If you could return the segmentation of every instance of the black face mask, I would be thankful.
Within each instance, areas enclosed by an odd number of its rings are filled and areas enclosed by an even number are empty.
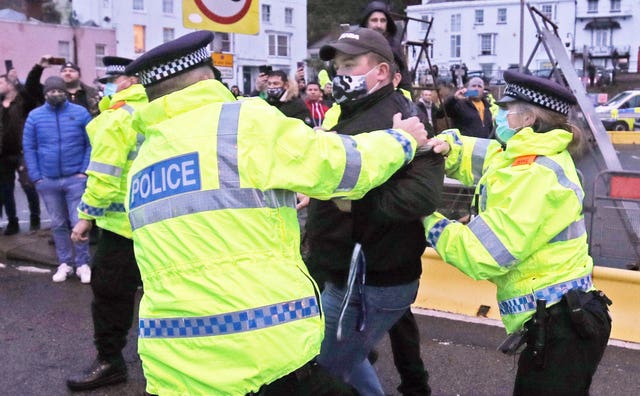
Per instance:
[[[280,99],[283,95],[285,91],[284,87],[280,87],[276,88],[268,88],[266,91],[267,96],[267,100],[270,102],[276,102],[280,100]]]
[[[67,98],[65,93],[52,93],[50,92],[45,95],[45,99],[47,103],[53,107],[58,107],[64,103],[67,99]]]

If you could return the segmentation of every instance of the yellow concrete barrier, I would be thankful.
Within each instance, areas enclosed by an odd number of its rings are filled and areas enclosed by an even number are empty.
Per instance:
[[[444,263],[434,249],[427,248],[422,257],[423,272],[418,295],[414,304],[415,307],[455,313],[475,317],[480,312],[489,319],[500,319],[495,293],[496,289],[494,285],[487,281],[476,281],[465,275],[454,267]],[[640,343],[640,327],[638,323],[640,311],[640,272],[596,266],[593,273],[594,283],[596,287],[605,292],[614,303],[610,308],[613,324],[611,338],[631,342]]]
[[[608,131],[612,145],[613,144],[625,145],[630,144],[640,144],[640,131]]]

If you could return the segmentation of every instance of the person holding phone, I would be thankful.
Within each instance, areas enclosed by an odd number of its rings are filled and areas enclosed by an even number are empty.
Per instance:
[[[40,82],[44,69],[53,65],[60,65],[60,72],[59,76],[64,80],[68,100],[72,103],[80,105],[89,111],[92,117],[98,116],[99,112],[98,104],[101,99],[97,90],[81,81],[81,71],[78,65],[63,58],[55,57],[48,55],[43,55],[30,71],[25,82],[25,87],[28,93],[42,103],[44,102],[43,90],[43,86]]]
[[[479,77],[472,77],[468,82],[466,86],[456,91],[453,96],[447,99],[444,104],[444,109],[447,115],[452,121],[454,128],[459,129],[461,134],[468,136],[483,138],[489,138],[492,132],[493,126],[493,121],[490,109],[490,104],[485,97],[484,91],[485,87],[484,81]]]

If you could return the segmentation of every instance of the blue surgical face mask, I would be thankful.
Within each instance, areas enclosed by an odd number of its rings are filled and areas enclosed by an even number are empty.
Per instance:
[[[338,104],[359,99],[364,97],[370,93],[378,84],[370,90],[367,90],[366,77],[379,66],[376,66],[363,75],[354,75],[350,76],[344,75],[337,75],[334,77],[332,82],[333,86],[333,90],[332,94],[335,100]]]
[[[106,84],[103,90],[104,97],[105,96],[110,96],[116,93],[118,87],[116,83],[110,82]]]
[[[496,129],[495,133],[497,138],[500,142],[505,143],[512,137],[516,134],[516,130],[509,127],[507,118],[508,110],[504,108],[500,108],[496,115]]]

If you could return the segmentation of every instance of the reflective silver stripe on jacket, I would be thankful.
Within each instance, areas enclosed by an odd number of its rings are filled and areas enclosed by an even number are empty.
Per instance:
[[[319,315],[319,306],[315,296],[261,307],[209,316],[195,317],[151,318],[139,318],[139,338],[171,338],[194,337],[213,336],[231,334],[262,329]]]
[[[561,241],[565,241],[577,238],[585,234],[586,232],[586,228],[584,218],[582,218],[572,223],[559,233],[549,242],[552,243]]]
[[[492,229],[488,225],[481,216],[477,216],[469,222],[468,226],[471,231],[498,264],[502,267],[508,267],[514,265],[518,261],[504,245]]]
[[[351,136],[339,135],[341,138],[345,149],[346,157],[346,164],[342,179],[335,191],[337,192],[344,191],[351,191],[355,186],[360,176],[361,168],[361,153],[358,151],[356,142]]]
[[[224,103],[221,110],[218,128],[218,163],[220,188],[212,190],[200,190],[173,196],[155,201],[130,210],[129,217],[133,231],[149,224],[180,216],[213,210],[236,209],[275,208],[286,207],[295,208],[296,202],[296,196],[294,192],[285,190],[274,190],[262,191],[252,188],[239,188],[240,182],[237,155],[237,129],[240,106],[240,102]]]
[[[539,156],[534,160],[538,164],[544,166],[552,170],[556,174],[559,184],[574,191],[578,198],[580,203],[582,203],[584,198],[584,194],[580,186],[569,179],[561,165],[560,165],[546,156]]]
[[[135,109],[131,106],[125,103],[123,106],[119,107],[118,108],[118,109],[122,109],[128,112],[130,115],[134,113]]]
[[[217,135],[217,142],[219,178],[219,185],[221,189],[228,188],[238,188],[240,184],[237,153],[238,141],[238,124],[241,102],[224,103],[219,115]]]
[[[545,299],[548,306],[561,300],[562,296],[570,290],[577,289],[587,291],[593,287],[592,282],[591,273],[582,277],[552,285],[532,292],[532,293],[517,297],[501,301],[498,304],[501,315],[516,314],[536,310],[536,300]]]
[[[122,168],[117,166],[112,165],[95,161],[90,161],[86,171],[92,171],[112,176],[116,177],[120,177],[122,174]]]
[[[475,142],[473,148],[471,162],[472,160],[472,172],[474,180],[474,185],[478,182],[482,175],[483,171],[483,167],[488,148],[491,142],[491,139],[486,139],[478,138]]]
[[[129,161],[134,161],[137,156],[140,147],[143,142],[144,142],[145,138],[143,134],[139,133],[137,133],[136,140],[136,146],[134,150],[129,152],[127,159]]]

